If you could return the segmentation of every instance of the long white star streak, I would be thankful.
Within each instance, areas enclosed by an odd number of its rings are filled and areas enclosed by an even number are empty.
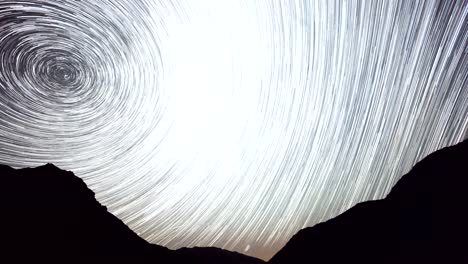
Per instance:
[[[468,87],[467,29],[468,1],[179,1],[0,1],[0,163],[22,167],[52,162],[81,176],[97,194],[98,200],[148,241],[175,248],[185,246],[215,246],[247,253],[267,259],[300,229],[336,215],[360,201],[384,197],[391,187],[415,162],[436,149],[459,142],[468,135]]]

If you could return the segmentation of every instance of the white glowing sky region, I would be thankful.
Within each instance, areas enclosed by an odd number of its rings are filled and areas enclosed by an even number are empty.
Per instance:
[[[173,248],[188,246],[214,246],[268,259],[299,230],[335,216],[360,201],[383,198],[399,178],[428,153],[460,141],[468,136],[468,18],[468,1],[344,1],[221,1],[217,0],[177,1],[37,1],[0,1],[0,163],[18,167],[35,166],[49,162],[72,171],[86,182],[101,203],[148,241]]]

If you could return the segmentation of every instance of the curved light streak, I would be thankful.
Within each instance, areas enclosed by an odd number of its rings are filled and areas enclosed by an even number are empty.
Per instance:
[[[436,149],[459,142],[468,135],[468,114],[467,1],[96,1],[0,1],[0,163],[22,167],[52,162],[77,174],[96,192],[98,200],[148,241],[175,248],[185,246],[216,246],[268,259],[298,230],[334,216],[360,201],[384,197],[398,179],[417,161]]]

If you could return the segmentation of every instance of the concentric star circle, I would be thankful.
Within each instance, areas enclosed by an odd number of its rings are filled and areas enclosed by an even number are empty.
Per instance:
[[[214,246],[268,259],[298,230],[335,216],[360,201],[385,197],[398,178],[429,153],[468,137],[468,1],[206,1],[124,1],[72,0],[54,1],[35,0],[31,1],[0,1],[0,163],[18,167],[35,166],[51,162],[80,176],[96,194],[98,200],[146,240],[172,248],[187,246]]]

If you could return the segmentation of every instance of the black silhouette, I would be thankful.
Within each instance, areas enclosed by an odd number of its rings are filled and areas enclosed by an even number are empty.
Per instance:
[[[457,145],[436,151],[417,163],[409,173],[402,177],[385,199],[360,203],[334,219],[300,231],[268,262],[273,264],[280,263],[438,263],[468,263],[468,140]]]
[[[10,167],[0,165],[0,177],[2,184],[0,195],[0,209],[2,213],[0,223],[1,244],[0,251],[0,263],[47,263],[164,263],[194,263],[207,264],[230,263],[260,264],[264,261],[237,253],[215,248],[184,248],[177,250],[170,250],[164,247],[151,244],[138,236],[117,218],[108,212],[106,208],[96,201],[93,193],[80,178],[76,177],[72,172],[61,170],[50,163],[40,167],[15,170]]]
[[[468,143],[466,142],[440,150],[430,155],[420,162],[398,182],[386,199],[361,203],[335,218],[299,232],[268,263],[315,263],[468,263]],[[50,163],[41,167],[16,170],[7,166],[0,165],[0,179],[2,183],[0,194],[0,242],[0,263],[53,263],[201,263],[205,264],[242,263],[265,263],[258,259],[216,248],[187,248],[172,250],[148,243],[133,232],[122,222],[111,214],[95,200],[94,194],[83,181],[71,172],[61,170]]]

